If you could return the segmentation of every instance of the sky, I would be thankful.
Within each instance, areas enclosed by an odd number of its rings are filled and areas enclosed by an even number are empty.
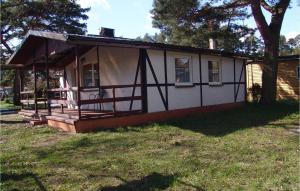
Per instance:
[[[152,8],[152,0],[78,0],[78,1],[82,7],[91,7],[91,9],[88,13],[89,18],[87,21],[87,26],[88,34],[98,34],[101,27],[111,28],[115,29],[115,36],[119,36],[129,38],[135,38],[139,36],[144,36],[145,33],[154,34],[160,31],[152,27],[152,21],[150,11]],[[295,37],[298,34],[300,34],[300,0],[291,0],[291,8],[288,9],[285,15],[282,27],[281,34],[285,35],[287,39]],[[251,27],[255,27],[255,21],[251,18],[243,23]],[[270,18],[269,16],[266,18]]]

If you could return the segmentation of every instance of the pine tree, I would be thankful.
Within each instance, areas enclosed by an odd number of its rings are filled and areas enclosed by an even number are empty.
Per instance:
[[[15,49],[13,41],[21,40],[29,30],[37,30],[59,32],[65,33],[84,34],[87,26],[84,21],[88,19],[87,13],[91,8],[81,8],[79,4],[74,0],[40,0],[36,1],[28,0],[1,0],[1,36],[1,64],[4,64],[8,57],[13,53]],[[1,85],[8,85],[13,86],[12,82],[16,83],[15,76],[15,71],[1,71]]]

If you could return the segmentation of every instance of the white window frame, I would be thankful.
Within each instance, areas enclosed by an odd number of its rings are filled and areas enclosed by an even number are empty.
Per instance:
[[[179,87],[182,86],[180,87],[189,86],[193,86],[193,71],[192,67],[193,63],[192,62],[192,58],[191,56],[183,55],[175,55],[174,58],[174,70],[175,86]],[[188,59],[189,61],[189,81],[187,82],[176,82],[176,59]]]
[[[94,72],[92,72],[92,85],[90,86],[86,86],[84,83],[84,69],[83,71],[84,66],[88,65],[92,65],[92,71],[96,70],[95,66],[98,64],[96,63],[90,62],[92,63],[82,63],[82,70],[81,74],[82,78],[80,79],[82,79],[81,84],[82,82],[83,87],[87,88],[96,86],[96,82],[97,84]],[[99,72],[101,71],[97,71],[98,73],[98,81],[99,79]],[[99,66],[98,67],[99,69]]]
[[[218,86],[222,85],[222,60],[220,59],[210,59],[212,60],[208,60],[207,65],[208,77],[207,75],[208,80],[208,84],[211,86]],[[209,62],[217,62],[219,67],[219,82],[211,82],[209,78],[210,73],[209,66]]]

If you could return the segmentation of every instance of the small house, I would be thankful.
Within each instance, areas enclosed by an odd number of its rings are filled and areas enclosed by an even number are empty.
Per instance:
[[[54,127],[73,132],[81,132],[92,131],[103,127],[107,128],[128,125],[136,125],[156,121],[160,121],[180,117],[198,112],[205,112],[227,109],[242,106],[246,99],[246,65],[247,56],[230,52],[152,42],[116,37],[113,30],[104,28],[100,35],[86,35],[64,34],[50,32],[32,31],[28,33],[19,47],[7,62],[8,65],[14,65],[20,72],[20,91],[22,107],[20,114],[34,118],[39,121],[43,121]],[[31,71],[32,76],[32,89],[24,89],[24,71]],[[45,88],[44,93],[39,93],[38,85],[39,71],[45,75]],[[58,76],[58,86],[53,87],[50,79],[51,71]]]

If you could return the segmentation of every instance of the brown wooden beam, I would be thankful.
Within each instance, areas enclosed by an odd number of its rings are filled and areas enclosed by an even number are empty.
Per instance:
[[[140,73],[141,81],[140,79],[141,84],[141,88],[142,104],[142,112],[144,113],[148,113],[148,102],[147,85],[147,76],[146,59],[146,50],[144,49],[139,49],[140,58],[139,61],[140,69]]]
[[[165,82],[165,98],[166,106],[166,110],[169,110],[168,95],[168,84],[167,86],[168,82],[168,78],[167,63],[167,53],[165,49],[164,52],[164,66]]]
[[[200,104],[202,108],[203,105],[203,96],[202,81],[202,58],[201,53],[198,54],[199,60],[199,71],[200,85]]]
[[[76,45],[75,50],[75,60],[76,72],[77,88],[78,86],[77,91],[77,98],[78,114],[80,120],[81,117],[81,103],[80,92],[81,88],[80,81],[80,73],[79,58],[78,45]]]
[[[20,69],[20,101],[22,98],[22,94],[21,93],[24,89],[24,73],[23,69]],[[24,106],[21,102],[21,109],[23,109],[23,105]]]
[[[96,49],[97,53],[96,56],[97,54],[97,59],[98,73],[98,90],[99,92],[98,91],[99,97],[102,97],[101,86],[101,82],[100,67],[100,58],[99,51],[99,47],[98,45]],[[99,110],[101,110],[101,104],[99,104]]]
[[[48,91],[50,87],[49,78],[49,67],[48,52],[48,39],[45,39],[45,56],[44,54],[45,58],[46,74],[46,88]],[[48,115],[52,114],[51,113],[51,106],[50,102],[47,102]],[[47,100],[49,100],[49,93],[50,92],[46,91]]]
[[[135,91],[137,86],[137,82],[138,76],[140,65],[140,58],[141,60],[140,56],[142,55],[139,55],[137,67],[135,75],[134,83],[133,87],[132,96],[131,94],[132,98],[133,98],[135,94]],[[131,112],[133,105],[133,100],[131,100],[129,109]]]
[[[234,102],[236,102],[235,96],[236,92],[236,83],[235,85],[236,81],[236,60],[237,59],[233,58],[233,62],[234,70],[233,68],[234,78]]]
[[[244,86],[245,98],[244,96],[245,102],[249,101],[247,99],[247,66],[246,68],[247,64],[246,66],[246,61],[244,58],[243,62],[244,68],[244,82],[245,82]]]
[[[240,75],[238,84],[237,91],[235,94],[235,103],[237,101],[237,97],[238,95],[241,82],[242,76],[244,69],[245,65],[246,66],[244,62],[243,63]]]
[[[167,105],[164,97],[162,93],[161,87],[158,85],[159,83],[153,67],[150,59],[148,55],[146,49],[145,52],[146,59],[148,62],[149,68],[150,66],[150,71],[151,71],[156,84],[157,84],[157,87],[162,100],[166,110],[167,110]]]
[[[33,66],[34,80],[34,102],[35,114],[38,115],[38,111],[37,98],[37,74],[36,69],[36,65],[34,62]]]
[[[131,96],[125,97],[117,97],[113,96],[113,98],[107,98],[97,99],[85,100],[81,100],[81,105],[91,104],[100,103],[112,103],[116,102],[131,101],[131,99],[136,100],[142,100],[142,96],[135,96],[132,98]],[[116,106],[113,106],[113,109],[116,110],[114,107]]]

